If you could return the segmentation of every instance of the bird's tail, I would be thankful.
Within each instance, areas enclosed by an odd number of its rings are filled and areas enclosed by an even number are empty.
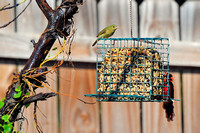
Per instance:
[[[173,101],[171,100],[167,101],[169,102],[164,102],[163,104],[163,108],[164,108],[166,113],[166,117],[168,121],[173,121],[173,117],[175,116],[174,112],[174,108]]]
[[[95,46],[96,42],[97,44],[97,39],[93,44],[92,46]]]

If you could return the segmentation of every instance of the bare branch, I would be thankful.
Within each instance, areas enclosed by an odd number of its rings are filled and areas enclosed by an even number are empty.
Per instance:
[[[77,11],[78,9],[77,5],[77,1],[81,2],[79,1],[81,0],[73,0],[73,2],[69,2],[68,0],[63,0],[64,2],[58,7],[54,10],[52,10],[46,2],[46,0],[36,0],[40,8],[48,19],[48,24],[44,32],[43,32],[35,46],[31,56],[27,62],[25,66],[21,72],[21,74],[16,75],[16,76],[13,80],[12,84],[9,87],[6,95],[6,99],[4,101],[4,105],[0,110],[0,117],[6,114],[10,114],[9,118],[10,122],[14,122],[16,119],[18,114],[23,106],[28,103],[35,102],[39,100],[44,100],[49,97],[55,95],[54,93],[48,94],[43,94],[41,93],[31,97],[24,99],[27,95],[26,95],[29,90],[29,85],[30,84],[34,84],[35,86],[34,90],[41,86],[42,82],[45,83],[46,79],[46,75],[41,73],[43,73],[47,70],[43,70],[37,69],[40,71],[33,71],[33,69],[38,68],[42,62],[43,62],[47,55],[49,51],[58,37],[68,37],[70,34],[71,28],[73,24],[73,15],[78,12]],[[35,74],[39,74],[39,76],[35,78],[39,81],[36,81],[30,78],[26,79],[23,78],[23,75],[28,75]],[[19,93],[15,89],[20,86],[21,88],[21,92],[22,90],[21,96],[17,98],[13,96]],[[25,82],[28,80],[29,83]]]
[[[50,7],[46,1],[47,0],[36,0],[37,3],[40,8],[45,16],[46,16],[47,20],[49,20],[50,21],[52,17],[53,11],[51,7]]]
[[[33,96],[27,98],[23,100],[23,105],[29,104],[33,102],[40,101],[48,100],[46,99],[57,95],[56,93],[52,92],[50,93],[40,93]]]

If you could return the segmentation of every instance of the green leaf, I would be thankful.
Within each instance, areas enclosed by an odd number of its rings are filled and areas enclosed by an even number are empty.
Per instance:
[[[13,128],[13,125],[10,123],[6,124],[3,125],[4,131],[4,133],[11,133]]]
[[[6,99],[5,98],[2,98],[1,102],[0,100],[0,109],[4,106],[4,102],[2,102]]]
[[[29,107],[31,103],[27,104],[25,106],[27,109]]]
[[[9,119],[10,115],[4,115],[0,118],[3,120],[5,121],[3,122],[9,122]]]
[[[16,88],[15,89],[16,92],[20,92],[21,90],[21,86],[19,86]]]
[[[21,88],[21,86],[17,86],[19,87],[15,88],[15,90],[17,93],[18,94],[14,94],[14,98],[19,98],[20,97],[22,93]]]
[[[0,109],[4,106],[4,102],[0,101]]]
[[[27,91],[26,96],[29,96],[30,92],[28,92]]]
[[[5,100],[5,97],[4,97],[0,100],[3,101]]]
[[[51,50],[57,50],[57,47],[55,47]]]
[[[19,98],[21,96],[22,92],[21,90],[20,92],[19,92],[16,94],[14,94],[14,98]]]

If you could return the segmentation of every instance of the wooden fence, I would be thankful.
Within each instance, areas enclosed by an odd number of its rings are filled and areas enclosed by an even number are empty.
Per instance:
[[[163,37],[168,37],[170,40],[170,70],[174,77],[175,93],[175,98],[182,100],[179,102],[175,102],[175,118],[173,122],[167,122],[164,111],[162,108],[162,103],[139,103],[135,102],[127,103],[107,103],[85,104],[73,98],[60,95],[39,103],[38,120],[42,128],[45,133],[200,133],[200,106],[199,102],[200,98],[200,91],[199,87],[200,81],[200,25],[200,0],[187,0],[181,7],[173,0],[145,0],[140,6],[133,0],[132,12],[133,24],[133,35],[136,37],[154,37],[158,36]],[[104,27],[111,24],[117,24],[119,28],[113,37],[130,37],[130,9],[129,0],[97,0],[87,0],[84,5],[80,5],[79,13],[75,15],[75,21],[77,32],[73,43],[72,54],[73,67],[66,61],[56,74],[48,75],[48,79],[50,86],[55,90],[67,94],[72,95],[93,103],[95,99],[84,97],[84,94],[95,93],[96,84],[95,55],[95,48],[90,47],[98,31]],[[20,71],[33,50],[30,40],[33,39],[37,40],[39,36],[43,31],[47,22],[44,16],[39,9],[34,0],[33,0],[30,6],[22,16],[9,26],[0,30],[0,98],[4,97],[8,86],[11,82],[14,72]],[[33,105],[23,111],[25,119],[21,131],[31,133],[37,132],[33,120]],[[25,4],[21,5],[15,10],[8,10],[0,13],[0,26],[6,23],[22,11],[28,2],[27,0]],[[0,7],[12,2],[19,2],[22,0],[0,0]],[[61,1],[47,0],[53,8]],[[36,91],[48,92],[50,90],[46,88],[41,88]],[[20,122],[15,127],[20,130]]]

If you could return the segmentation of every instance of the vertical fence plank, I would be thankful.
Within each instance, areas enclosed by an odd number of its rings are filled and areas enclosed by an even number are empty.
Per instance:
[[[14,18],[14,9],[10,9],[8,10],[0,11],[0,26],[4,26],[2,25],[6,24]],[[13,32],[14,30],[14,22],[5,28],[0,29],[0,32]],[[12,0],[1,0],[0,3],[0,9],[6,5],[10,3],[10,6],[14,4],[14,1]]]
[[[102,132],[105,133],[140,133],[140,110],[139,103],[117,103],[112,102],[108,103],[102,103]]]
[[[78,5],[79,11],[78,13],[74,15],[75,30],[76,29],[77,29],[75,38],[74,41],[75,41],[80,38],[82,38],[87,39],[91,37],[95,37],[97,32],[96,30],[97,28],[96,9],[96,0],[86,0],[88,1],[84,1],[83,5]],[[59,5],[61,4],[61,0],[58,0],[57,3],[57,5]],[[76,37],[77,35],[78,37],[77,39]]]
[[[200,124],[200,118],[199,120],[200,112],[200,105],[199,107],[200,95],[199,97],[200,91],[199,87],[200,79],[200,72],[199,68],[192,68],[183,71],[183,90],[184,108],[184,129],[185,133],[199,133],[200,131],[199,122]]]
[[[57,133],[58,131],[58,127],[57,123],[58,123],[57,100],[57,96],[47,99],[47,101],[41,102],[38,103],[39,108],[41,111],[41,113],[38,109],[38,120],[40,123],[44,132],[45,133]],[[48,74],[47,76],[47,80],[51,88],[57,91],[57,74],[53,73],[55,74]],[[51,90],[45,87],[46,88],[41,88],[37,90],[37,91],[45,93],[48,92],[52,92]],[[41,114],[42,113],[44,114]]]
[[[16,71],[16,66],[15,64],[1,63],[0,66],[0,93],[1,91],[0,95],[0,99],[3,99],[1,98],[5,97],[6,93],[7,90],[12,81],[14,71],[15,73]]]
[[[129,0],[101,0],[98,5],[99,13],[99,29],[101,30],[107,26],[114,24],[115,24],[119,27],[113,37],[130,37],[131,33],[130,32],[130,7]],[[133,1],[132,5],[133,13],[132,11],[133,25],[133,35],[136,36],[137,34],[137,26],[136,7],[136,3],[137,2]]]
[[[97,21],[96,17],[97,19],[96,12],[96,0],[88,0],[82,5],[77,6],[79,7],[79,11],[75,16],[74,14],[74,19],[75,27],[77,30],[76,35],[79,37],[95,37],[97,32],[96,33],[97,27],[97,22],[95,21]],[[79,38],[74,38],[77,39]]]
[[[171,39],[169,40],[174,40],[174,39],[178,40],[179,39],[178,20],[178,6],[174,0],[148,0],[143,2],[140,9],[141,13],[141,37],[167,37]]]
[[[21,18],[17,19],[17,31],[18,33],[22,33],[27,35],[27,34],[31,35],[38,34],[40,35],[44,30],[47,24],[47,20],[40,9],[39,8],[35,0],[32,1],[32,2],[27,9],[20,17]],[[26,1],[26,2],[21,5],[17,7],[17,14],[19,14],[25,7],[28,4],[29,0]],[[55,1],[53,0],[46,0],[53,9],[55,5]],[[21,0],[17,0],[17,2],[21,2]]]
[[[72,57],[77,58],[83,59],[85,57],[92,57],[94,54],[93,48],[91,46],[94,41],[95,41],[97,32],[97,27],[96,4],[96,0],[87,0],[83,5],[79,5],[79,12],[75,15],[74,16],[75,29],[77,29],[77,32],[75,33],[75,37],[73,42],[72,49],[75,52],[72,52]]]
[[[14,76],[13,73],[16,73],[17,67],[15,64],[12,63],[14,62],[4,61],[0,63],[0,100],[7,95],[6,94],[6,93],[10,84],[12,83],[12,80]],[[17,129],[18,128],[15,124],[15,128]]]
[[[71,55],[75,61],[76,60],[81,61],[86,59],[86,57],[88,62],[88,57],[90,60],[92,56],[94,60],[94,53],[95,55],[94,49],[96,49],[91,47],[91,46],[94,41],[95,41],[97,32],[97,27],[96,4],[96,0],[86,0],[88,1],[84,1],[83,5],[78,5],[79,11],[78,13],[74,15],[74,27],[76,30],[76,31],[72,45],[72,51],[73,51]],[[61,1],[62,0],[58,0],[58,5],[60,5]]]
[[[57,125],[58,121],[57,116],[58,118],[57,101],[57,96],[49,98],[45,101],[40,101],[36,104],[38,105],[37,112],[37,119],[39,124],[41,128],[44,133],[57,133],[58,131],[58,127]],[[21,131],[24,132],[33,133],[37,133],[33,115],[34,106],[33,102],[28,108],[24,110],[24,114],[23,115],[27,120],[26,122],[26,119],[23,123]],[[47,80],[50,87],[56,91],[57,91],[57,76],[54,72],[54,74],[47,74]],[[43,92],[41,93],[51,92],[53,92],[46,87],[43,88],[38,88],[36,91],[36,93]],[[23,68],[20,64],[19,70],[21,70]]]
[[[199,25],[200,21],[200,17],[196,17],[199,16],[200,12],[200,1],[198,0],[196,1],[186,1],[184,5],[181,8],[181,20],[182,28],[181,26],[182,32],[182,40],[185,41],[196,41],[200,42],[200,29]]]
[[[74,98],[75,97],[64,96],[60,96],[61,102],[60,100],[61,112],[61,132],[64,133],[99,133],[100,129],[99,128],[99,112],[98,103],[94,104],[86,104]],[[84,94],[94,94],[95,92],[95,80],[96,82],[95,74],[95,70],[93,69],[77,68],[76,69],[64,67],[60,69],[60,92],[66,94],[72,95],[82,99],[88,102],[93,102],[96,100],[95,99],[84,97]]]
[[[178,6],[174,0],[149,0],[143,2],[140,9],[141,13],[141,37],[167,37],[171,39],[169,40],[177,40],[179,39],[178,26]],[[176,132],[180,133],[182,131],[181,128],[181,106],[180,102],[175,102],[174,104],[175,108],[175,112],[176,116],[173,122],[167,122],[167,120],[165,117],[165,113],[163,107],[162,108],[163,103],[143,103],[143,131],[146,133],[150,133],[152,132],[157,133],[172,132]],[[178,72],[174,72],[172,73],[173,75],[175,80],[174,82],[176,90],[175,91],[175,96],[176,98],[180,98],[180,76]]]
[[[101,117],[102,125],[102,132],[105,133],[119,133],[124,132],[128,133],[135,132],[139,133],[140,131],[140,108],[139,103],[106,103],[104,102],[101,104],[102,108],[102,119]],[[99,15],[99,30],[101,30],[107,26],[114,24],[115,24],[119,27],[113,36],[114,37],[130,37],[131,35],[130,20],[130,5],[129,0],[101,0],[98,5]],[[136,36],[137,30],[136,3],[137,2],[133,1],[132,6],[133,12],[132,10],[133,26],[133,36]]]
[[[174,103],[175,116],[174,121],[170,122],[167,122],[167,120],[165,116],[165,111],[163,108],[163,103],[143,103],[144,106],[143,111],[143,125],[144,133],[176,133],[180,133],[182,132],[181,125],[181,103],[176,101]],[[180,99],[180,73],[177,71],[175,71],[171,73],[173,76],[174,80],[175,96],[176,99]]]

